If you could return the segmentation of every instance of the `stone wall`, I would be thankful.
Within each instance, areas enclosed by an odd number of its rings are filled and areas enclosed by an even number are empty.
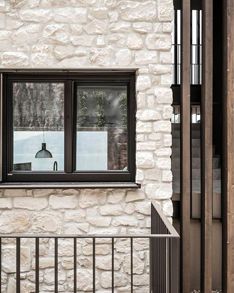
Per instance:
[[[104,69],[117,68],[137,68],[137,138],[136,154],[137,174],[136,181],[142,185],[141,190],[105,189],[99,190],[87,189],[77,190],[70,189],[42,190],[13,190],[7,189],[2,191],[0,201],[0,233],[10,233],[21,232],[30,233],[37,232],[44,233],[48,232],[55,233],[131,233],[148,231],[150,224],[150,203],[154,202],[161,205],[166,215],[170,217],[172,213],[172,207],[171,198],[172,194],[171,151],[171,136],[172,94],[170,88],[172,80],[171,32],[172,28],[173,4],[171,0],[39,0],[0,0],[0,68],[100,68]],[[123,290],[117,292],[128,292]]]

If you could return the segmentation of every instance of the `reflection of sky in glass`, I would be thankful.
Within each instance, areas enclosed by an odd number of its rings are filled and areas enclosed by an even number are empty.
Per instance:
[[[108,152],[108,142],[107,131],[84,131],[80,132],[77,132],[77,153],[76,170],[107,170],[108,168],[107,164],[109,159],[107,158]]]
[[[52,131],[44,132],[44,135],[47,149],[52,153],[53,158],[39,159],[35,158],[35,154],[41,149],[41,145],[43,141],[43,131],[32,132],[34,131],[14,131],[14,164],[23,163],[32,163],[32,171],[53,171],[53,165],[56,160],[58,164],[58,171],[64,170],[64,131]]]

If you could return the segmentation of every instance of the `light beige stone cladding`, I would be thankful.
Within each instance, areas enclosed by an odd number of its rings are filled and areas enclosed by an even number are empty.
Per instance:
[[[113,68],[138,68],[136,86],[137,92],[136,137],[137,143],[136,147],[137,181],[142,186],[140,190],[106,189],[79,189],[3,190],[0,199],[0,233],[30,232],[51,233],[131,233],[148,231],[150,224],[150,202],[159,203],[168,217],[172,216],[172,207],[171,198],[172,194],[171,153],[171,137],[172,93],[170,87],[172,80],[171,32],[172,28],[173,4],[171,0],[17,0],[0,0],[0,68],[73,68],[77,69],[92,68],[108,69]],[[44,264],[48,274],[42,278],[48,278],[47,283],[49,288],[49,275],[53,273],[50,267],[51,259],[44,259]],[[65,266],[69,267],[69,260],[64,262]]]

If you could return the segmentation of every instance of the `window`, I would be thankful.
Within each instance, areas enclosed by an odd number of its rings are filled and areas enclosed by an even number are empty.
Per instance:
[[[198,0],[192,0],[191,3],[191,64],[191,85],[200,85],[202,78],[202,1]],[[174,15],[173,38],[173,44],[172,53],[174,57],[174,70],[173,72],[174,76],[174,80],[173,85],[181,85],[181,54],[182,54],[181,50],[181,46],[182,38],[181,40],[182,18],[182,0],[174,0]]]
[[[135,181],[135,72],[123,72],[69,73],[63,74],[58,72],[45,74],[35,73],[4,74],[5,93],[3,102],[4,108],[3,119],[3,179],[7,182],[37,182],[76,181],[85,182],[90,181],[115,182],[120,181],[131,182]]]

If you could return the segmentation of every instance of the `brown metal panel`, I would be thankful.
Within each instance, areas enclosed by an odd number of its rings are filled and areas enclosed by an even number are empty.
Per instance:
[[[200,256],[201,250],[201,225],[200,220],[193,220],[192,218],[190,227],[191,247],[190,255],[191,259],[191,277],[190,292],[199,292],[201,288],[200,284],[201,276],[201,269],[200,271],[201,265],[201,260],[199,256]]]
[[[2,105],[3,89],[3,76],[4,75],[0,74],[0,141],[2,142]],[[2,144],[1,142],[0,144],[0,166],[2,166]],[[0,169],[0,183],[2,180],[2,167]]]
[[[213,274],[212,282],[213,288],[211,289],[221,292],[222,288],[222,222],[219,220],[213,220],[213,240],[212,262],[212,266],[213,270],[212,274]]]
[[[181,246],[181,292],[186,293],[190,292],[190,233],[187,232],[190,230],[190,203],[191,181],[191,173],[190,168],[191,164],[190,151],[190,39],[191,31],[190,27],[191,19],[191,11],[190,13],[191,3],[187,0],[182,0],[182,49],[181,56],[182,54],[181,78],[182,76],[181,85],[181,154],[181,239],[182,237]]]
[[[233,111],[234,99],[234,37],[233,33],[234,21],[234,0],[225,0],[223,5],[224,15],[224,66],[223,70],[224,82],[223,111],[224,124],[223,122],[224,143],[223,148],[224,148],[223,181],[223,245],[223,292],[230,293],[234,292],[234,281],[233,283],[234,269],[233,259],[234,253],[234,236],[233,232],[234,226],[234,203],[233,199],[234,193],[233,183],[234,177],[233,173],[234,169],[233,155],[234,149],[234,133],[233,135],[234,127]]]
[[[213,28],[213,0],[204,0],[202,4],[203,18],[203,58],[202,62],[203,66],[202,71],[202,85],[201,108],[202,133],[201,140],[201,164],[202,162],[201,171],[201,232],[202,236],[201,245],[201,291],[205,293],[212,293],[212,208],[213,178],[212,165],[213,151],[212,128],[213,112],[212,114],[213,102]]]

